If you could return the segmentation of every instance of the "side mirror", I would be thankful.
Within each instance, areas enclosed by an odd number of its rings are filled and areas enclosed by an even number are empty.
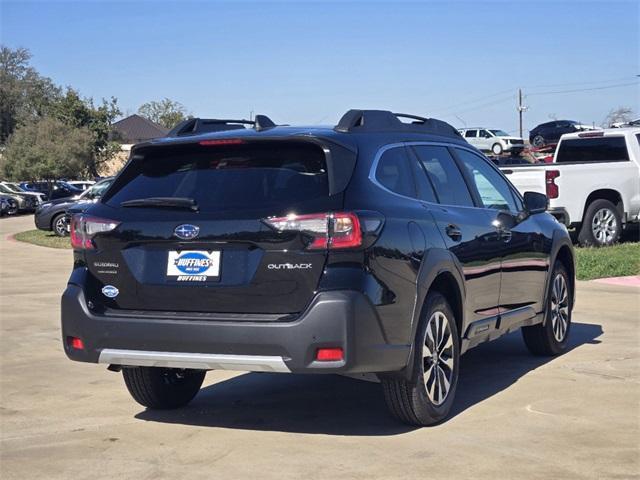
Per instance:
[[[530,214],[544,213],[548,209],[549,203],[547,196],[541,193],[528,191],[529,192],[525,192],[523,197],[525,210]]]

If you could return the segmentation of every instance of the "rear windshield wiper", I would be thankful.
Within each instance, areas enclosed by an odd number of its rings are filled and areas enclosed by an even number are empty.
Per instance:
[[[147,198],[144,198],[128,200],[121,203],[121,207],[154,207],[169,208],[188,209],[194,211],[198,211],[198,207],[197,203],[193,198],[179,197],[151,197]]]

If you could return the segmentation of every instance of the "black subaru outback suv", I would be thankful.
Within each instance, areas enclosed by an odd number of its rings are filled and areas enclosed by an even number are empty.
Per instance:
[[[108,364],[111,370],[122,371],[128,390],[136,401],[149,408],[173,408],[185,405],[197,394],[207,370],[220,369],[251,371],[340,374],[376,373],[381,382],[392,415],[409,424],[430,425],[445,418],[454,401],[461,355],[470,348],[522,327],[525,344],[534,354],[555,355],[565,350],[574,300],[574,264],[572,246],[566,229],[546,212],[546,196],[535,193],[520,194],[482,154],[464,141],[453,127],[438,120],[374,110],[350,110],[335,128],[277,126],[261,115],[250,127],[216,133],[176,135],[135,146],[129,161],[100,201],[72,219],[71,238],[74,249],[74,268],[62,300],[62,329],[65,352],[72,360]]]

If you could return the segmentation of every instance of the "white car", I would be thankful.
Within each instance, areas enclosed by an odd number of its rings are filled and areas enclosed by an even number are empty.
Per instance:
[[[505,152],[509,152],[515,155],[519,154],[524,148],[524,141],[521,137],[512,136],[501,130],[497,129],[475,128],[466,128],[458,130],[468,143],[469,143],[480,150],[489,151],[496,155],[500,155]]]
[[[575,227],[578,242],[583,245],[605,246],[615,243],[619,239],[625,225],[640,222],[640,127],[629,127],[571,133],[561,136],[555,153],[553,163],[527,166],[511,166],[499,167],[520,192],[534,191],[546,194],[549,199],[551,213],[560,221],[569,227]]]
[[[23,189],[16,183],[3,181],[0,184],[5,186],[9,190],[14,193],[27,196],[34,198],[37,204],[43,203],[45,196],[44,194],[37,192],[28,192]]]

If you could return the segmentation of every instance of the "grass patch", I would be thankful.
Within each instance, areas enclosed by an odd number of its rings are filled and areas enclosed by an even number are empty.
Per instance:
[[[39,230],[36,229],[18,233],[14,236],[16,240],[40,246],[63,249],[70,249],[71,247],[69,237],[59,237],[52,232]]]
[[[576,275],[579,280],[589,280],[598,278],[636,275],[640,275],[640,243],[624,243],[608,247],[598,248],[586,247],[588,248],[575,248],[577,269]]]

